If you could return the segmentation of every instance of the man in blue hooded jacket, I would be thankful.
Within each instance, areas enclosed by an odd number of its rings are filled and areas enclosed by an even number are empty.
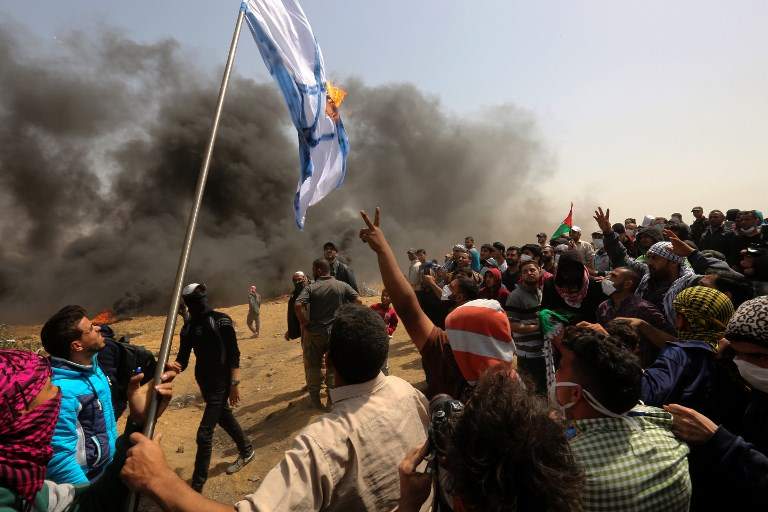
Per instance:
[[[51,356],[52,372],[52,382],[62,390],[61,408],[52,439],[53,455],[48,465],[47,478],[57,483],[86,484],[98,477],[109,464],[114,455],[117,432],[108,379],[99,366],[97,354],[106,345],[98,325],[93,324],[87,317],[85,309],[79,306],[71,305],[63,308],[51,317],[44,325],[41,332],[42,345]]]

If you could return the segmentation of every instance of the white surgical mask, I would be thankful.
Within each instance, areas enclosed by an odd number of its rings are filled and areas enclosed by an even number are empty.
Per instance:
[[[768,393],[768,368],[764,368],[736,357],[734,361],[742,378],[754,388],[764,393]]]
[[[635,230],[633,229],[626,229],[625,231],[627,236],[629,237],[633,237],[635,234]]]
[[[556,392],[557,388],[562,387],[575,387],[580,385],[576,383],[563,381],[565,382],[556,382],[554,387],[552,389],[550,397],[550,403],[560,408],[563,413],[563,416],[565,416],[564,411],[574,406],[577,401],[575,400],[566,404],[560,404]]]
[[[586,401],[593,409],[609,417],[622,419],[626,421],[629,426],[634,430],[639,430],[640,426],[634,418],[627,415],[630,411],[620,414],[614,413],[601,404],[590,392],[583,388],[580,384],[571,382],[564,381],[562,382],[556,382],[552,392],[555,396],[551,397],[553,403],[559,406],[564,413],[565,410],[574,406],[576,402],[570,402],[564,405],[557,400],[556,391],[557,387],[573,387],[577,386],[581,387],[582,395]]]
[[[608,296],[612,295],[616,290],[614,283],[609,279],[606,278],[601,281],[601,287],[604,294]]]
[[[593,245],[597,250],[603,249],[604,245],[604,243],[602,239],[593,239]]]

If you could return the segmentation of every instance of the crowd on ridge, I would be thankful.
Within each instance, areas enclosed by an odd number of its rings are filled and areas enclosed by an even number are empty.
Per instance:
[[[0,510],[111,510],[123,507],[131,488],[149,496],[167,511],[325,510],[592,511],[605,510],[765,510],[768,499],[768,229],[760,212],[752,210],[712,210],[707,217],[695,206],[690,226],[680,214],[612,224],[609,210],[596,209],[591,242],[583,239],[581,227],[571,225],[557,231],[554,240],[540,232],[535,243],[506,246],[499,242],[478,244],[469,235],[448,254],[431,260],[424,249],[407,250],[408,266],[404,272],[385,236],[378,207],[373,221],[365,212],[360,237],[376,257],[384,287],[379,304],[362,306],[353,272],[330,241],[312,264],[311,277],[299,270],[292,277],[294,289],[288,304],[286,340],[300,339],[310,405],[326,412],[301,431],[280,461],[252,492],[234,505],[218,503],[203,496],[216,424],[235,441],[239,454],[226,473],[237,473],[257,455],[231,408],[240,402],[240,355],[233,319],[208,305],[206,285],[191,282],[182,292],[185,308],[180,350],[156,389],[148,382],[156,363],[147,350],[117,341],[108,325],[95,325],[80,306],[65,306],[45,323],[40,336],[48,357],[20,350],[0,350]],[[186,369],[191,351],[196,355],[195,377],[206,405],[197,434],[198,447],[192,481],[186,483],[168,466],[159,443],[141,435],[149,393],[161,394],[161,412],[171,396],[174,376]],[[390,373],[388,354],[391,336],[401,324],[420,355],[426,384],[422,391]],[[261,297],[251,285],[247,325],[258,338]],[[129,410],[124,435],[117,433],[117,418]]]

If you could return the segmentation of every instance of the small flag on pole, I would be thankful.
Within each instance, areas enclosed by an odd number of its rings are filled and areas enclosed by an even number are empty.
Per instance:
[[[346,159],[349,152],[349,142],[338,109],[346,93],[326,80],[323,57],[308,20],[297,0],[245,0],[240,7],[246,11],[246,21],[266,65],[282,92],[298,135],[300,162],[300,176],[294,200],[295,219],[299,229],[303,228],[307,209],[318,202],[343,183],[346,171]]]
[[[553,240],[569,233],[573,225],[573,203],[571,203],[570,210],[567,216],[553,234],[550,239]]]

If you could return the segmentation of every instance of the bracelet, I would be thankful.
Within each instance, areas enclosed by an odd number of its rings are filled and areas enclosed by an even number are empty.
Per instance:
[[[234,386],[238,386],[240,382],[240,380],[236,380],[235,379],[231,380],[231,385]]]

